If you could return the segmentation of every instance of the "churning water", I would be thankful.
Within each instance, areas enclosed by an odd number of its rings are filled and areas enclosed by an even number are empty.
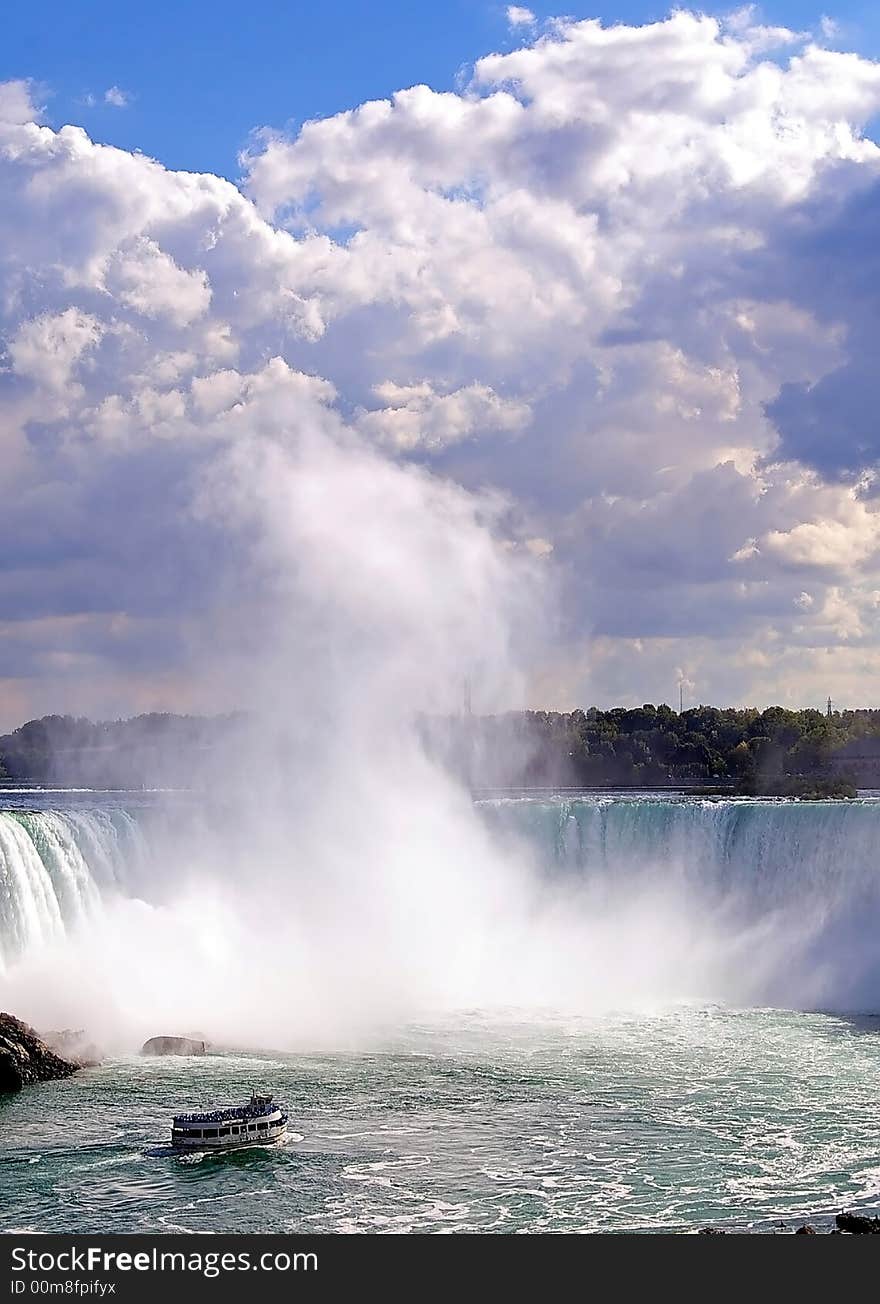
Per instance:
[[[465,1013],[446,1026],[411,1028],[369,1053],[205,1057],[201,1061],[121,1059],[64,1082],[49,1084],[0,1104],[0,1224],[3,1229],[54,1231],[549,1232],[689,1230],[708,1223],[770,1230],[781,1218],[792,1229],[805,1217],[816,1223],[841,1208],[877,1206],[880,1175],[876,1120],[878,1034],[841,1017],[692,1007],[653,1015],[520,1022]],[[240,1101],[258,1081],[289,1103],[294,1136],[282,1147],[217,1156],[172,1156],[164,1150],[171,1113],[189,1103]]]
[[[281,953],[269,955],[275,990],[257,983],[242,1008],[267,1002],[273,1016],[245,1044],[286,1047],[274,1052],[226,1052],[196,1060],[144,1060],[120,1048],[103,1066],[0,1102],[0,1225],[4,1230],[492,1232],[686,1230],[708,1223],[764,1229],[880,1204],[880,1143],[876,1127],[880,1010],[876,938],[880,919],[879,804],[586,797],[481,802],[478,817],[500,857],[529,858],[539,881],[513,931],[498,902],[498,928],[509,930],[488,985],[475,984],[473,1004],[434,1001],[422,1014],[390,1001],[369,1007],[370,1025],[324,1037],[292,1036],[285,1012],[304,1000],[291,975],[311,974],[310,1002],[322,1001],[321,968],[288,970]],[[40,956],[56,984],[62,961],[74,991],[90,945],[136,906],[145,949],[153,925],[181,925],[174,898],[186,866],[173,858],[175,841],[200,846],[213,819],[185,804],[120,795],[18,794],[0,813],[0,999],[27,1018],[47,1009]],[[172,1113],[185,1107],[237,1102],[258,1084],[289,1104],[294,1135],[280,1148],[209,1157],[174,1157],[163,1148]],[[297,912],[297,865],[283,895],[272,877],[273,911]],[[167,1002],[148,1029],[132,1018],[137,1034],[194,1031],[183,1022],[170,1027]],[[222,841],[236,857],[234,803],[226,803]],[[148,990],[138,987],[129,1012],[149,1017]],[[234,966],[235,955],[219,947],[213,981]],[[129,978],[117,951],[119,1003],[125,1010]],[[202,990],[201,1029],[212,1035],[210,993]],[[187,954],[186,930],[174,934],[173,950]],[[352,1005],[367,974],[353,969]],[[517,946],[528,981],[515,982]],[[541,937],[540,962],[530,953],[533,933]],[[562,958],[546,982],[552,951]],[[398,926],[418,931],[411,915]]]

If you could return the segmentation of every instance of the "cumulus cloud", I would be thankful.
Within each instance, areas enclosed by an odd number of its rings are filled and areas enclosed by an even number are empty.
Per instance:
[[[8,348],[13,372],[55,392],[62,391],[68,386],[75,371],[86,353],[98,343],[104,330],[96,318],[72,306],[57,314],[45,313],[23,322],[9,341]]]
[[[801,522],[786,531],[771,531],[766,538],[766,548],[794,566],[819,569],[826,568],[845,574],[855,572],[867,562],[876,560],[880,546],[880,515],[857,502],[853,502],[847,518],[830,518]]]
[[[703,696],[722,700],[823,698],[829,653],[862,648],[846,672],[855,697],[875,667],[877,548],[874,484],[880,453],[870,415],[878,398],[872,355],[880,153],[868,130],[880,106],[880,66],[741,12],[723,21],[682,11],[643,27],[559,20],[539,39],[514,17],[528,43],[476,61],[472,83],[454,94],[417,86],[302,127],[294,137],[263,130],[245,156],[242,189],[214,176],[174,173],[145,157],[93,143],[80,128],[40,126],[25,82],[0,89],[0,334],[0,438],[16,544],[0,575],[6,623],[27,620],[30,665],[64,641],[58,620],[81,616],[82,684],[104,678],[177,705],[187,696],[187,654],[228,590],[235,554],[219,520],[193,506],[221,451],[288,439],[301,414],[333,422],[341,442],[506,504],[492,519],[511,547],[551,568],[565,588],[564,626],[542,689],[559,703],[674,696],[683,665]],[[141,623],[156,669],[133,665],[131,630]],[[18,713],[25,690],[17,673],[3,690]],[[120,553],[109,518],[119,512],[129,540]],[[140,578],[133,559],[148,549],[155,562]],[[125,637],[107,623],[125,607]],[[37,704],[38,674],[25,693]]]
[[[404,452],[421,447],[430,451],[437,451],[476,435],[499,431],[516,432],[526,425],[531,414],[527,404],[498,396],[491,388],[475,383],[446,394],[438,393],[428,380],[413,385],[400,385],[390,382],[376,385],[373,392],[384,406],[359,414],[359,428],[372,437]]]
[[[198,269],[188,271],[181,268],[152,240],[142,235],[137,237],[126,247],[119,248],[107,259],[103,286],[123,304],[146,317],[167,316],[175,326],[184,327],[205,315],[210,302],[211,290],[204,272]]]
[[[33,81],[20,79],[0,83],[0,123],[21,124],[39,120],[43,112],[34,101],[34,85]]]

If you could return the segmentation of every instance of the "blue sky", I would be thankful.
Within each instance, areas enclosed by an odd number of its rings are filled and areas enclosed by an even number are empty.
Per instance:
[[[458,69],[491,50],[509,50],[521,39],[508,28],[505,4],[489,0],[450,0],[424,5],[395,0],[339,0],[317,3],[217,0],[213,3],[158,0],[148,6],[120,6],[116,0],[80,0],[75,4],[50,0],[46,4],[7,6],[0,60],[0,79],[32,78],[44,87],[48,121],[56,126],[73,121],[86,127],[94,139],[153,155],[169,166],[238,177],[237,153],[254,127],[295,125],[423,81],[437,90],[453,87]],[[880,52],[880,12],[875,4],[857,0],[831,6],[780,0],[760,7],[765,21],[801,29],[815,26],[826,12],[841,24],[845,47],[874,55]],[[672,6],[650,2],[589,3],[529,4],[538,20],[561,14],[643,24],[664,17]],[[104,102],[110,87],[121,88],[129,102],[123,108]],[[707,4],[704,11],[724,13],[739,6]]]

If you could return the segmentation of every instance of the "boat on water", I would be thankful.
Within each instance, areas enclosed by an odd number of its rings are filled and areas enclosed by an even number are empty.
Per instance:
[[[249,1102],[241,1106],[174,1115],[171,1138],[173,1148],[184,1150],[220,1150],[252,1145],[264,1145],[278,1140],[285,1134],[288,1118],[285,1107],[275,1102],[272,1095],[254,1092]]]

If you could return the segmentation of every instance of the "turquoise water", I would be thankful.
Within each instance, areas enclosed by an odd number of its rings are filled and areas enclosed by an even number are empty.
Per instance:
[[[841,1207],[877,1208],[880,1203],[880,1139],[875,1121],[880,1057],[876,1020],[777,1012],[693,1008],[640,1017],[607,1015],[595,1020],[506,1020],[467,1013],[436,1027],[412,1028],[369,1054],[228,1055],[176,1060],[123,1059],[0,1103],[0,1229],[79,1232],[237,1231],[490,1233],[688,1231],[709,1223],[735,1229],[773,1230],[782,1219],[791,1231],[804,1218],[822,1225]],[[220,1156],[174,1156],[164,1148],[172,1112],[188,1106],[240,1101],[255,1084],[272,1089],[290,1105],[292,1137],[279,1147]]]

